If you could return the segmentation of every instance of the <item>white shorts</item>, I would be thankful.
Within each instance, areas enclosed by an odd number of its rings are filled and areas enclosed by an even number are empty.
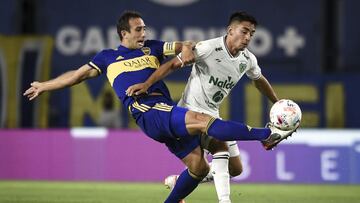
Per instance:
[[[240,155],[239,149],[236,141],[226,141],[227,145],[228,145],[230,157],[236,157]],[[210,142],[213,138],[213,137],[206,135],[202,135],[201,138],[201,147],[206,150],[208,150]]]

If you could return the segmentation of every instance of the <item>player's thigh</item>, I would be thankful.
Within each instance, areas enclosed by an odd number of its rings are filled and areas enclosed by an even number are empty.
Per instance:
[[[197,147],[185,157],[182,160],[183,163],[187,166],[191,173],[192,173],[199,177],[205,177],[207,174],[209,170],[209,166],[204,156],[204,152],[199,145],[198,147]]]
[[[206,129],[209,122],[212,118],[212,117],[206,114],[195,112],[190,110],[186,112],[185,119],[186,127],[190,135],[196,135],[201,134],[206,132]]]

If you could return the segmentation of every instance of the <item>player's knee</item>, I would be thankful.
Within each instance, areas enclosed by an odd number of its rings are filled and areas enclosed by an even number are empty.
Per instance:
[[[209,173],[210,169],[209,165],[204,161],[200,161],[200,162],[195,161],[189,166],[188,167],[189,171],[190,171],[194,178],[202,179]]]
[[[206,132],[208,123],[212,117],[206,114],[196,112],[192,111],[188,111],[186,114],[185,123],[186,121],[186,126],[190,134],[201,134]]]
[[[229,172],[230,176],[235,177],[241,175],[241,174],[243,171],[243,169],[241,165],[239,166],[241,167],[233,167],[235,168],[229,167]]]
[[[199,146],[196,148],[190,153],[187,156],[182,159],[183,163],[187,166],[190,172],[194,174],[194,176],[199,177],[205,177],[208,173],[210,169],[210,168],[205,158],[203,153],[204,153],[202,149]]]
[[[226,153],[229,149],[228,144],[227,146],[226,142],[220,141],[216,139],[211,139],[210,143],[208,147],[208,149],[211,154],[214,154],[220,152],[225,152],[226,150]]]

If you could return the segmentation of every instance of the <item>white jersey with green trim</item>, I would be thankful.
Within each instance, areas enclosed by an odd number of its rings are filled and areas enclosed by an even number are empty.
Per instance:
[[[178,104],[191,110],[208,114],[217,118],[219,118],[219,107],[221,103],[245,73],[246,73],[247,77],[253,80],[259,79],[261,76],[261,70],[258,65],[256,57],[247,48],[239,52],[237,56],[232,56],[229,51],[225,43],[226,36],[221,37],[199,42],[195,48],[195,61],[192,67],[192,71],[189,78],[181,99]]]

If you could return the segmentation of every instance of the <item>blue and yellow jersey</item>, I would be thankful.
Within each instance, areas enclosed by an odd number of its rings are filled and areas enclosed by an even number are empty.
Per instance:
[[[165,56],[175,54],[175,42],[170,43],[154,40],[146,40],[143,48],[139,49],[129,49],[121,45],[116,49],[107,49],[100,52],[89,62],[90,66],[98,70],[102,74],[106,74],[108,80],[116,93],[126,107],[127,107],[135,101],[133,97],[126,96],[125,92],[129,86],[139,83],[145,82],[148,78],[161,64]],[[163,81],[158,81],[148,89],[148,93],[156,92],[160,93],[171,101],[169,90]]]

